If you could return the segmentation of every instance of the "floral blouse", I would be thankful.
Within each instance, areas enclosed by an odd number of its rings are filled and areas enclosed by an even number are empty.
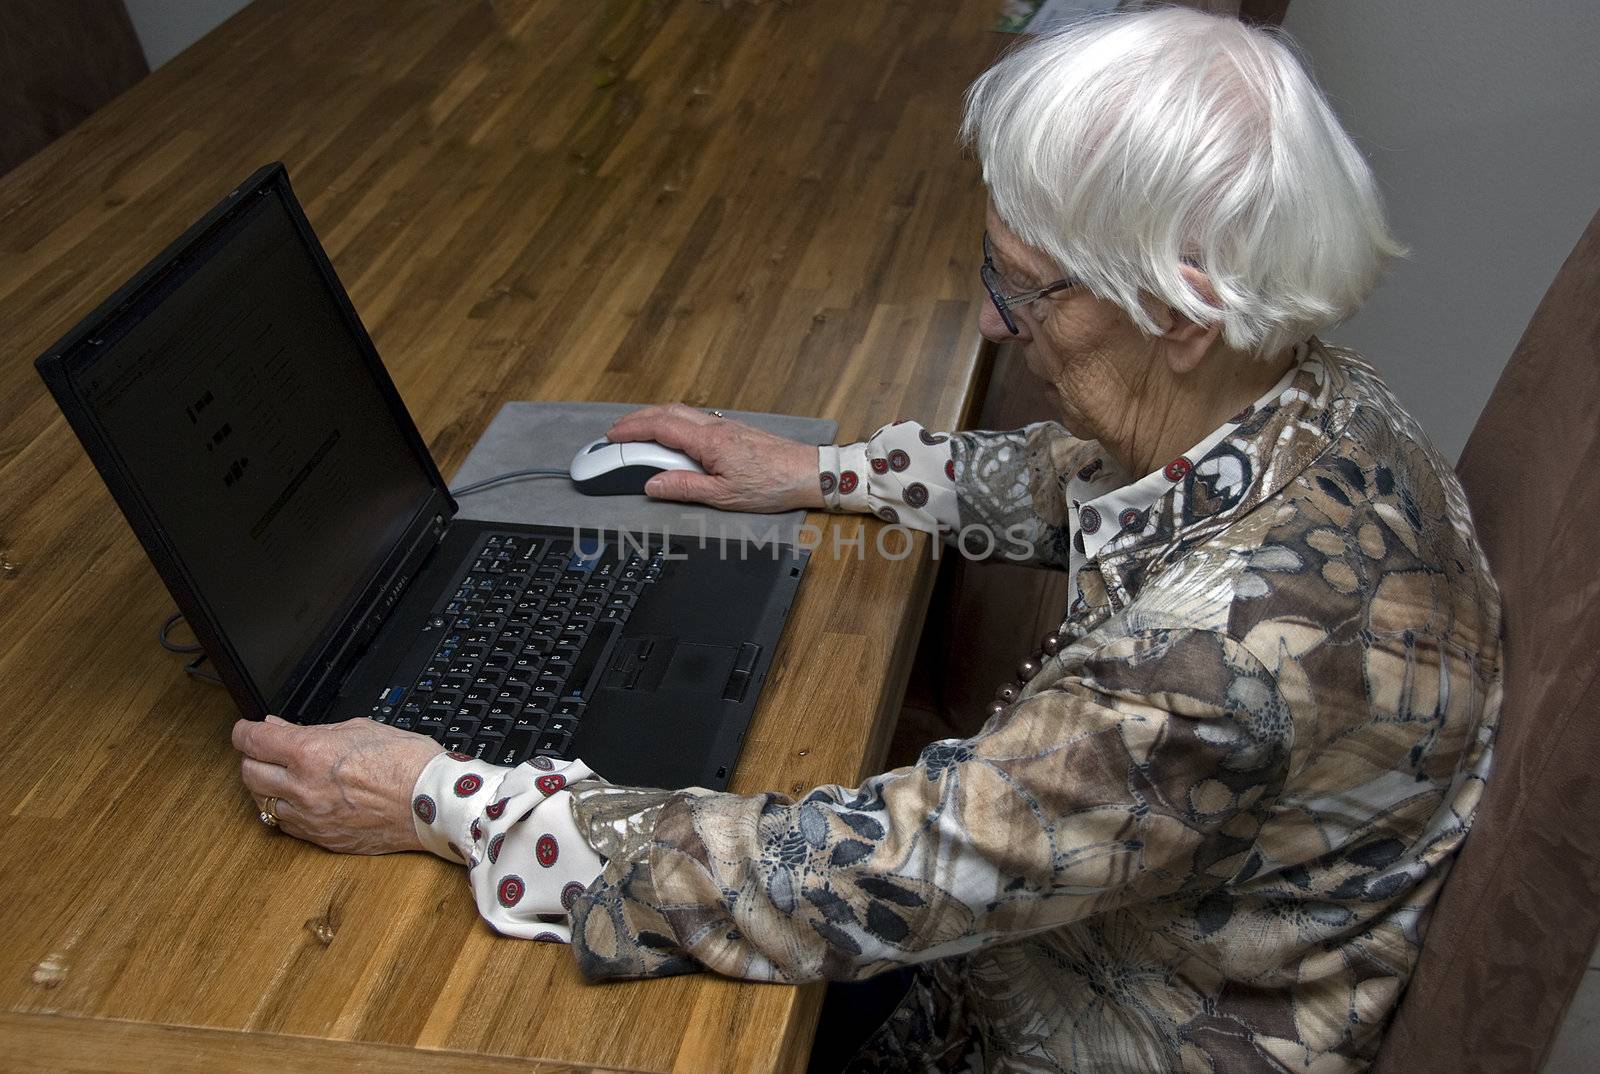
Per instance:
[[[1499,601],[1454,475],[1364,360],[1311,340],[1287,381],[1151,480],[1093,482],[1111,460],[1051,422],[1012,432],[931,433],[910,422],[888,426],[865,443],[822,450],[821,488],[838,509],[869,510],[1046,566],[1074,570],[1076,596],[1063,624],[1043,642],[1031,679],[1005,688],[991,718],[973,738],[931,743],[916,763],[848,788],[824,785],[801,797],[617,788],[571,771],[571,785],[499,768],[490,777],[531,800],[552,791],[569,798],[575,864],[590,884],[562,886],[558,907],[505,907],[488,839],[554,847],[478,812],[509,797],[458,784],[469,762],[441,758],[424,774],[431,847],[446,832],[471,844],[442,850],[470,862],[480,910],[507,932],[570,940],[586,979],[656,976],[701,970],[772,982],[862,978],[900,966],[918,967],[908,996],[853,1062],[852,1070],[1355,1071],[1367,1067],[1414,966],[1432,902],[1477,811],[1500,701]]]

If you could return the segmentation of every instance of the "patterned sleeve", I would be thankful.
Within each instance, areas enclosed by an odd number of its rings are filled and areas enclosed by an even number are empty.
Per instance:
[[[797,802],[782,796],[602,789],[576,797],[573,813],[591,843],[611,842],[605,871],[573,906],[573,945],[585,977],[659,976],[705,966],[732,977],[786,981],[863,978],[896,966],[947,957],[1141,901],[1220,889],[1240,866],[1284,776],[1289,746],[1281,696],[1271,675],[1235,640],[1207,630],[1151,630],[1061,654],[1063,676],[994,717],[973,739],[939,741],[926,748],[915,766],[873,777],[857,789],[823,786]]]
[[[1002,557],[1013,561],[1059,566],[1068,564],[1066,509],[1059,476],[1079,443],[1054,423],[1041,423],[1011,432],[932,433],[916,422],[901,420],[881,428],[864,442],[821,447],[819,454],[819,483],[829,511],[871,513],[885,520],[956,540],[971,559]]]

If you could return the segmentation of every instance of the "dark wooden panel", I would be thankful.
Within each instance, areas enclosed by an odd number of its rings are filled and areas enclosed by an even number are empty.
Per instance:
[[[0,157],[0,176],[70,129],[147,73],[147,66],[122,0],[0,0]]]

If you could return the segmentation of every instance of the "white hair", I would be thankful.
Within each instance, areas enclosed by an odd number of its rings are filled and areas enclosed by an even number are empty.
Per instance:
[[[1119,305],[1146,334],[1160,331],[1140,300],[1149,295],[1197,323],[1219,324],[1229,346],[1266,357],[1349,315],[1375,286],[1388,260],[1405,252],[1386,227],[1380,196],[1370,170],[1284,37],[1225,17],[1175,8],[1096,17],[1026,42],[983,74],[968,92],[962,139],[976,147],[995,212],[1020,239],[1043,252],[1095,294]],[[1204,271],[1216,296],[1214,304],[1188,284],[1180,270],[1185,261]]]

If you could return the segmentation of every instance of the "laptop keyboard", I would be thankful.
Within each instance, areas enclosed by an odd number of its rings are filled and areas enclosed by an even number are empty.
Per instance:
[[[662,575],[665,548],[638,549],[624,543],[491,533],[482,538],[469,573],[434,609],[427,631],[440,631],[440,641],[419,678],[409,687],[390,687],[373,707],[372,719],[434,737],[449,749],[504,765],[516,765],[536,754],[566,758],[609,640],[622,629],[643,590]]]

